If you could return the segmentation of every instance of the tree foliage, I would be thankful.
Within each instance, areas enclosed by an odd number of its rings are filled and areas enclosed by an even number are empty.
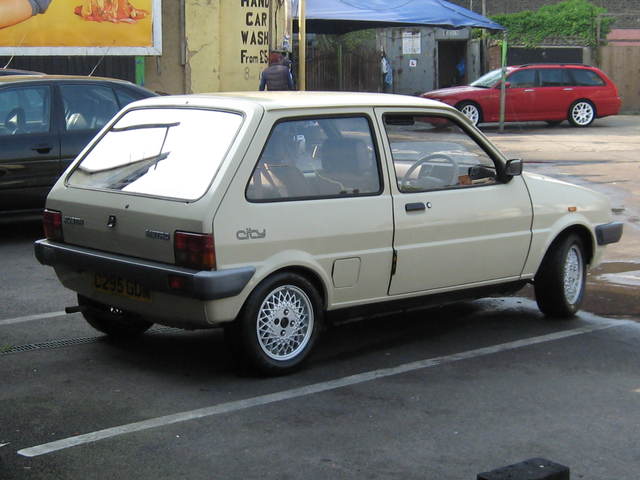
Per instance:
[[[539,46],[549,39],[554,38],[578,38],[584,41],[584,46],[597,46],[597,16],[608,11],[604,8],[599,7],[586,0],[566,0],[552,5],[546,5],[535,11],[525,11],[509,14],[495,15],[490,18],[503,26],[507,29],[510,43],[516,43],[531,47]],[[601,37],[605,37],[609,30],[614,20],[608,17],[601,17]]]

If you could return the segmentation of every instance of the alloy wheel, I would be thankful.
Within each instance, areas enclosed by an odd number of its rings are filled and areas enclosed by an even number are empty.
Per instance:
[[[579,247],[574,244],[568,251],[565,261],[563,282],[566,301],[570,304],[574,304],[579,300],[583,287],[583,261],[582,254]]]
[[[577,103],[572,107],[571,112],[571,118],[576,125],[581,126],[587,126],[593,121],[594,117],[594,108],[589,102],[583,101]]]
[[[480,116],[479,110],[475,105],[471,104],[467,104],[462,107],[460,111],[471,121],[474,126],[478,124]]]
[[[259,346],[266,355],[275,360],[284,361],[294,358],[302,352],[309,342],[313,331],[314,321],[313,307],[310,299],[302,289],[292,285],[283,285],[270,292],[263,301],[259,309],[257,319],[257,334]]]

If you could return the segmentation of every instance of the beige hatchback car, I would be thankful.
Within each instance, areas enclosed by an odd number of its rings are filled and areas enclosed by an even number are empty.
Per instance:
[[[62,284],[78,293],[79,309],[92,326],[114,337],[141,334],[154,323],[189,329],[223,326],[233,348],[262,373],[279,374],[297,368],[308,357],[327,315],[367,307],[378,310],[401,301],[423,304],[513,292],[532,281],[540,310],[551,317],[573,317],[584,297],[587,269],[599,263],[604,245],[620,240],[623,224],[611,220],[608,198],[590,190],[539,175],[522,173],[522,160],[508,160],[458,111],[441,103],[414,97],[376,94],[278,92],[157,97],[135,102],[121,111],[80,154],[49,193],[44,219],[46,238],[34,244],[38,261],[54,267]]]

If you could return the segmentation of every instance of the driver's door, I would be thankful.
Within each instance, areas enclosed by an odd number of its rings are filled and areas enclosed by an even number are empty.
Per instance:
[[[391,278],[389,294],[393,295],[463,286],[471,287],[489,283],[519,279],[529,248],[531,234],[532,206],[522,177],[518,176],[505,183],[498,179],[493,155],[471,129],[443,116],[393,110],[377,111],[378,120],[383,127],[387,157],[392,159],[390,172],[392,188],[395,227],[394,250],[397,254],[395,272]]]

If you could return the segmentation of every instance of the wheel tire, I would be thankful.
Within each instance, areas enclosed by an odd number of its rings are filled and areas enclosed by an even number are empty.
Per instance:
[[[140,335],[149,329],[154,323],[143,319],[141,316],[104,304],[89,299],[78,294],[78,300],[79,304],[82,308],[82,313],[85,319],[93,328],[110,336],[116,338],[130,338]]]
[[[455,107],[468,118],[475,127],[482,122],[482,112],[480,108],[477,104],[470,102],[462,102]]]
[[[568,115],[568,119],[571,124],[576,127],[587,127],[593,122],[596,117],[596,111],[594,106],[589,100],[578,100],[571,105]]]
[[[256,287],[247,300],[238,319],[224,330],[232,351],[239,347],[245,361],[254,369],[263,374],[275,376],[289,373],[299,368],[308,357],[318,337],[323,319],[323,310],[321,297],[316,288],[304,277],[295,273],[283,272],[269,277]]]
[[[534,285],[536,301],[541,312],[550,317],[567,318],[574,316],[579,309],[584,297],[586,285],[586,265],[585,250],[582,240],[578,235],[571,234],[555,241],[545,256],[534,280]]]
[[[550,120],[546,122],[549,127],[554,127],[562,123],[564,121],[560,120]]]

